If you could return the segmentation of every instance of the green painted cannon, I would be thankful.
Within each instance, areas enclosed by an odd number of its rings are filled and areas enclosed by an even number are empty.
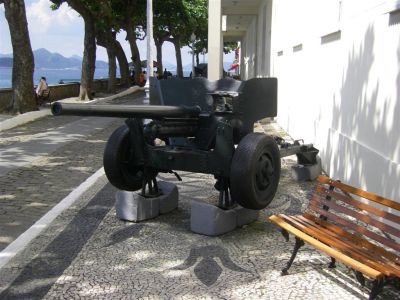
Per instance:
[[[185,171],[212,174],[216,180],[215,188],[220,192],[220,206],[227,208],[235,202],[246,208],[259,210],[264,208],[272,201],[278,186],[280,175],[280,157],[297,153],[304,154],[303,159],[315,160],[315,148],[308,145],[295,145],[281,150],[273,137],[260,133],[253,133],[254,122],[267,117],[275,117],[277,112],[277,80],[273,78],[255,78],[244,82],[224,79],[212,82],[201,78],[192,80],[151,80],[151,91],[150,102],[158,105],[86,105],[53,103],[52,110],[54,115],[68,114],[73,115],[121,117],[127,118],[125,124],[115,130],[108,140],[104,153],[104,169],[109,180],[113,185],[122,190],[134,191],[141,190],[142,195],[151,197],[158,195],[156,176],[161,172],[174,173],[180,178],[176,171]]]

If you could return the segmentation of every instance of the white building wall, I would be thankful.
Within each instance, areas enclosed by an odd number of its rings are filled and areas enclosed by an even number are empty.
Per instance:
[[[400,36],[400,12],[392,12],[396,7],[400,7],[400,1],[368,0],[310,0],[306,1],[286,0],[273,1],[271,75],[278,78],[278,122],[295,138],[303,138],[307,142],[313,142],[320,151],[323,167],[330,176],[379,194],[400,201]]]

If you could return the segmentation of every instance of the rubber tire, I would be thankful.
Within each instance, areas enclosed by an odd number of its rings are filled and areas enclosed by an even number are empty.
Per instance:
[[[143,168],[133,168],[126,163],[129,159],[130,151],[130,140],[129,138],[130,134],[129,129],[125,124],[115,130],[109,138],[104,150],[103,161],[104,169],[107,177],[111,184],[121,190],[134,191],[138,190],[142,188],[143,174]]]
[[[242,206],[249,209],[260,210],[268,206],[274,197],[279,184],[281,167],[280,154],[278,146],[273,138],[262,133],[249,133],[242,139],[235,150],[231,165],[230,178],[230,189],[232,199]],[[265,175],[267,171],[268,176],[263,176],[260,180],[260,174]]]

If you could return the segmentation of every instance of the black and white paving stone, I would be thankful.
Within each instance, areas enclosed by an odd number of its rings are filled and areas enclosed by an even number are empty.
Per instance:
[[[117,218],[114,207],[115,189],[103,178],[75,205],[65,212],[38,238],[4,267],[0,271],[0,299],[366,299],[369,289],[361,288],[355,280],[351,271],[341,264],[335,269],[328,269],[329,258],[308,246],[303,247],[290,270],[290,275],[282,277],[279,272],[290,256],[294,241],[286,242],[274,225],[266,220],[269,215],[276,212],[296,213],[302,211],[307,205],[306,196],[312,186],[311,182],[298,183],[291,180],[289,168],[293,162],[289,159],[283,161],[282,177],[278,193],[269,207],[261,212],[258,221],[218,237],[209,237],[193,233],[190,229],[190,199],[214,201],[213,177],[194,173],[182,173],[183,182],[177,182],[173,176],[162,176],[163,180],[170,180],[177,184],[180,192],[179,208],[168,214],[139,223],[124,222]],[[385,288],[382,299],[399,299],[400,293],[390,286]]]

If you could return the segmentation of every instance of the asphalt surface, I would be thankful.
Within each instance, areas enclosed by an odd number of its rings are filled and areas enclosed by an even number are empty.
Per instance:
[[[102,167],[102,155],[105,143],[113,131],[125,121],[123,119],[94,117],[83,118],[75,116],[47,116],[11,129],[0,132],[0,251],[13,241],[83,181]],[[141,103],[144,95],[141,93],[113,100],[113,103]]]
[[[0,269],[0,299],[367,299],[370,285],[363,289],[355,280],[351,270],[339,263],[336,269],[328,269],[329,257],[308,246],[302,248],[287,276],[280,276],[280,271],[289,258],[294,244],[293,237],[288,244],[274,225],[266,219],[273,213],[295,214],[304,210],[308,203],[307,196],[314,185],[309,182],[295,182],[290,175],[290,168],[296,161],[290,157],[282,160],[281,182],[275,198],[268,208],[261,210],[258,221],[218,237],[208,237],[190,232],[190,203],[192,199],[216,203],[218,196],[213,187],[213,176],[185,172],[179,173],[184,181],[178,182],[175,176],[161,174],[159,179],[174,182],[178,187],[180,196],[178,209],[153,219],[138,223],[123,222],[115,216],[115,190],[103,175],[70,207],[60,215],[36,238]],[[124,122],[119,119],[48,116],[19,127],[1,132],[0,153],[0,246],[4,248],[102,166],[102,154],[105,143],[112,131]],[[285,137],[285,133],[273,123],[257,124],[256,130],[279,135]],[[400,293],[394,286],[386,286],[380,299],[400,299]],[[142,95],[121,97],[117,103],[142,103]]]

